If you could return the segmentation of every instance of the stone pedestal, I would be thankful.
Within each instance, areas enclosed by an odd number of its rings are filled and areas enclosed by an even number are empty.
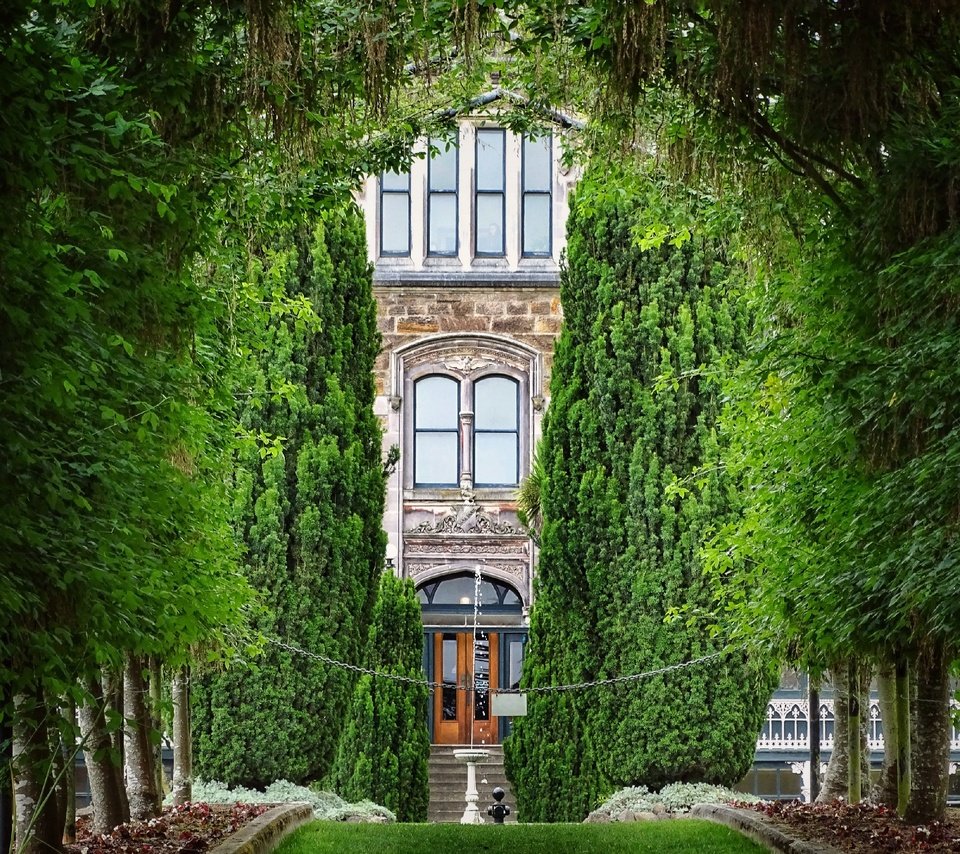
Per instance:
[[[476,762],[489,757],[489,751],[471,748],[467,749],[455,750],[453,754],[457,759],[465,763],[467,767],[467,783],[465,795],[466,806],[460,824],[480,824],[485,822],[476,804],[479,798],[476,782]]]

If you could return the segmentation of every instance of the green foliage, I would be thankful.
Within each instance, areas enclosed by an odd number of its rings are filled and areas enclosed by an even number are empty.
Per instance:
[[[737,267],[725,259],[721,246],[696,236],[678,246],[641,249],[635,244],[635,206],[626,196],[605,192],[616,177],[594,177],[582,182],[568,226],[568,266],[561,279],[566,322],[557,349],[541,452],[546,476],[542,499],[544,521],[537,593],[524,676],[526,687],[639,672],[699,657],[723,648],[726,637],[710,632],[713,589],[700,564],[699,549],[713,529],[737,512],[735,490],[722,471],[717,430],[722,376],[745,344],[745,316],[738,298]],[[508,768],[525,820],[581,819],[601,792],[615,785],[643,783],[658,788],[671,781],[737,783],[750,765],[767,698],[773,686],[771,670],[734,653],[721,660],[610,689],[567,695],[531,695],[528,717],[517,722],[508,746]],[[677,610],[688,619],[666,619]]]
[[[282,437],[282,448],[277,454],[252,442],[246,446],[235,473],[235,524],[244,541],[246,574],[268,609],[256,625],[264,634],[343,661],[362,660],[386,543],[381,527],[384,492],[380,427],[372,409],[374,394],[372,371],[379,343],[362,219],[352,204],[326,212],[311,233],[299,234],[295,246],[273,254],[264,273],[289,300],[304,299],[321,327],[284,313],[272,318],[261,350],[251,356],[249,383],[251,391],[241,421],[248,434]],[[195,764],[202,775],[258,787],[280,777],[299,782],[319,778],[329,770],[356,678],[350,673],[268,643],[261,658],[202,678],[195,693]]]
[[[194,642],[222,640],[223,630],[239,624],[249,592],[237,565],[225,482],[232,439],[232,350],[227,344],[220,296],[192,267],[193,252],[208,236],[202,200],[195,183],[199,157],[185,160],[175,138],[165,138],[142,92],[90,38],[98,12],[86,3],[12,4],[0,20],[0,90],[8,117],[0,134],[0,158],[4,162],[0,273],[0,446],[0,607],[6,615],[0,633],[0,696],[5,702],[30,681],[45,680],[52,694],[63,693],[84,670],[128,647],[173,656]]]
[[[349,799],[367,799],[384,804],[395,813],[400,821],[425,821],[429,797],[428,764],[430,745],[426,724],[429,693],[425,687],[364,674],[358,682],[331,778],[333,787]],[[371,631],[368,667],[375,671],[422,680],[423,630],[419,603],[412,580],[401,581],[388,571],[382,578]]]

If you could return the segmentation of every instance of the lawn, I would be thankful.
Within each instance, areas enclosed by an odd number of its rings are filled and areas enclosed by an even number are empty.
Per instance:
[[[402,824],[382,825],[344,824],[337,822],[315,822],[298,829],[276,849],[276,854],[400,854],[556,854],[655,854],[757,854],[766,850],[728,828],[699,820],[683,820],[653,822],[596,824],[506,825],[463,826],[452,824]]]

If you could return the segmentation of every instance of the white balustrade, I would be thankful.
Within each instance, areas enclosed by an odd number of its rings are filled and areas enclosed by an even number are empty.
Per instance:
[[[757,743],[757,751],[796,751],[809,749],[809,708],[807,699],[774,699],[768,704],[766,720]],[[820,702],[820,748],[831,749],[834,741],[834,700],[828,699]],[[882,751],[884,746],[882,722],[878,700],[872,699],[869,704],[868,744],[871,751]],[[951,731],[951,751],[960,751],[960,732],[955,725]],[[956,700],[951,700],[951,708],[957,710],[960,706]]]

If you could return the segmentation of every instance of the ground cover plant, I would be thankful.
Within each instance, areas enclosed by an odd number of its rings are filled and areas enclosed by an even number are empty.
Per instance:
[[[642,854],[667,850],[679,854],[752,854],[764,849],[729,828],[696,820],[677,820],[624,825],[583,825],[579,824],[482,826],[464,826],[451,824],[371,826],[317,822],[299,829],[279,846],[277,854],[349,854],[376,851],[380,854],[420,854],[427,851],[455,851],[459,854],[572,854]]]
[[[626,787],[613,794],[591,813],[592,817],[600,815],[616,820],[618,815],[626,811],[630,813],[654,812],[685,813],[695,804],[714,804],[753,803],[759,802],[761,798],[724,787],[700,783],[673,783],[663,787],[660,791],[650,791],[645,785]]]
[[[377,819],[392,822],[396,820],[396,816],[391,810],[367,800],[350,803],[333,792],[297,785],[285,780],[276,781],[261,791],[240,786],[232,788],[221,782],[197,780],[193,785],[193,794],[197,802],[209,805],[272,805],[284,803],[306,803],[310,805],[317,820],[342,821],[349,817],[359,817],[372,820]]]

